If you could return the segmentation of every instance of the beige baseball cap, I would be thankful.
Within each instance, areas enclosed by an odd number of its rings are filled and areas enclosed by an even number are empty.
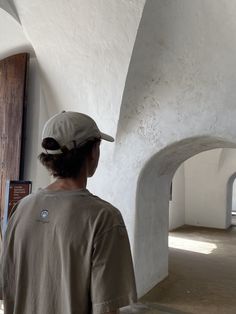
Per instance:
[[[78,112],[64,111],[58,114],[57,114],[52,117],[45,123],[42,134],[42,141],[46,138],[52,138],[56,140],[60,147],[65,147],[70,150],[75,147],[81,146],[90,140],[97,139],[102,139],[110,142],[114,142],[114,138],[106,134],[101,132],[98,127],[94,120],[90,116]],[[47,150],[45,151],[49,154],[62,154],[62,149],[52,150]]]

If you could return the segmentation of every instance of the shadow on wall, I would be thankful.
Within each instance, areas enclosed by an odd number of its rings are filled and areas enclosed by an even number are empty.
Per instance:
[[[27,94],[27,105],[26,128],[26,136],[24,160],[25,168],[24,175],[24,179],[33,181],[33,189],[43,186],[49,182],[48,174],[44,170],[37,160],[37,155],[41,150],[40,146],[41,140],[41,132],[44,122],[52,115],[59,111],[58,104],[58,99],[52,89],[52,87],[49,83],[46,74],[40,66],[33,47],[26,37],[19,20],[15,13],[16,11],[13,2],[4,1],[0,2],[0,29],[7,30],[7,37],[5,32],[0,33],[0,40],[1,44],[0,51],[0,60],[22,52],[26,52],[30,54],[30,59],[28,75]]]
[[[59,105],[60,102],[58,96],[56,92],[53,88],[47,73],[46,74],[45,68],[44,70],[39,62],[38,65],[39,73],[41,85],[41,95],[43,99],[44,108],[46,120],[44,122],[52,116],[57,113],[61,112],[62,110]],[[67,105],[66,103],[65,106]],[[63,110],[65,109],[64,107]]]
[[[168,275],[168,239],[169,217],[169,197],[170,185],[174,174],[181,163],[193,156],[201,152],[217,148],[236,148],[236,143],[229,142],[225,139],[208,136],[201,136],[182,140],[166,147],[152,157],[147,163],[141,173],[138,182],[136,198],[135,236],[134,245],[134,259],[138,290],[140,296],[149,291],[154,286]]]
[[[158,11],[159,7],[158,1],[147,1],[144,8],[133,51],[125,86],[117,130],[117,141],[124,135],[133,130],[137,122],[142,125],[143,121],[139,121],[143,116],[148,115],[148,117],[155,116],[156,112],[160,109],[158,102],[153,94],[155,93],[161,80],[162,72],[159,70],[159,77],[156,78],[157,69],[160,70],[161,57],[158,63],[155,57],[157,55],[161,55],[162,49],[158,41],[159,33],[156,33],[153,26],[154,21],[157,22]],[[164,25],[162,25],[161,31],[166,34],[164,27]],[[142,130],[141,126],[138,130]],[[148,121],[146,116],[146,121]]]
[[[38,155],[42,152],[41,143],[41,136],[44,123],[53,115],[61,111],[58,105],[58,99],[50,84],[46,74],[45,74],[36,58],[30,57],[30,62],[28,88],[28,103],[26,127],[27,138],[26,139],[26,153],[24,159],[25,167],[24,178],[33,182],[33,191],[44,186],[48,185],[50,181],[50,177],[47,170],[41,164],[38,160]]]
[[[20,20],[19,16],[17,11],[13,0],[3,0],[1,1],[0,2],[0,8],[1,8],[13,17],[19,24],[21,23]]]
[[[0,49],[0,59],[3,59],[19,53],[26,53],[24,52],[30,53],[31,56],[35,56],[34,50],[31,44],[26,37],[20,24],[17,19],[16,19],[7,11],[3,5],[1,6],[1,0],[0,2],[0,29],[3,29],[4,31],[0,33],[0,40],[1,44]]]

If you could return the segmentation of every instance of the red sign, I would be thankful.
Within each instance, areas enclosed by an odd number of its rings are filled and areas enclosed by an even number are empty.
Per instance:
[[[12,210],[16,203],[20,201],[23,198],[31,193],[32,183],[29,181],[10,181],[9,185],[9,189],[8,208],[8,218],[13,214]]]

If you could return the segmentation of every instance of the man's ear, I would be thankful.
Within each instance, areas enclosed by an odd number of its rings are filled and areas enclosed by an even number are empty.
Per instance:
[[[100,142],[96,142],[93,146],[91,152],[91,159],[93,160],[97,158],[99,150]]]

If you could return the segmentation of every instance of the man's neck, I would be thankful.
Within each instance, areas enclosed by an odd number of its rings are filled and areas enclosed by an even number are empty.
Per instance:
[[[70,190],[85,189],[87,185],[87,177],[84,176],[77,179],[67,178],[60,178],[56,179],[53,183],[48,186],[47,187],[48,190],[55,190],[53,191],[60,190]]]

